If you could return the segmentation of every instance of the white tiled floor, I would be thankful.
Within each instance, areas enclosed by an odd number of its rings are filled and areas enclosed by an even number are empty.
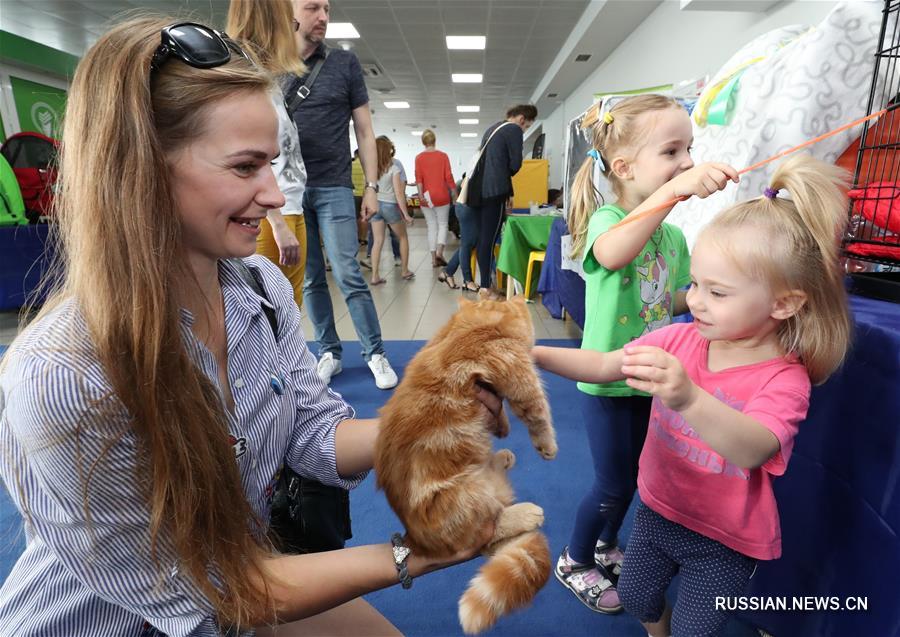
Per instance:
[[[404,281],[400,276],[400,269],[394,267],[389,245],[383,248],[381,276],[387,280],[386,284],[371,288],[385,340],[426,340],[432,337],[455,310],[460,297],[474,299],[475,295],[452,290],[436,279],[439,269],[432,268],[423,219],[416,219],[416,223],[410,230],[410,267],[417,275],[412,281]],[[571,319],[563,321],[552,318],[538,300],[530,305],[537,338],[581,338],[581,331]],[[341,293],[329,274],[329,287],[334,305],[337,331],[341,340],[358,340]],[[18,316],[16,312],[0,312],[0,344],[9,345],[17,332]],[[303,326],[306,337],[312,339],[312,326],[304,311]],[[450,250],[445,251],[447,257],[457,245],[455,237],[450,234]],[[370,271],[363,269],[364,276],[369,279]],[[461,273],[457,271],[456,280],[461,282]]]

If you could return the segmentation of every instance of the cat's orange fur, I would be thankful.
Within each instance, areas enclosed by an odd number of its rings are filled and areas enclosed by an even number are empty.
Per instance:
[[[491,432],[506,435],[509,425],[504,414],[497,430],[486,429],[486,410],[474,395],[475,382],[486,383],[507,400],[514,413],[527,425],[534,448],[546,459],[552,459],[558,452],[548,404],[530,355],[535,336],[527,307],[521,297],[508,303],[485,300],[474,303],[462,300],[459,310],[410,363],[397,390],[381,411],[381,428],[375,451],[376,480],[405,527],[410,548],[427,557],[446,558],[472,543],[473,532],[494,522],[496,531],[485,552],[491,555],[460,600],[459,616],[465,633],[473,634],[491,627],[501,615],[528,604],[549,577],[551,562],[546,538],[537,530],[543,522],[543,509],[531,503],[512,504],[515,497],[506,475],[516,458],[509,450],[492,451]]]

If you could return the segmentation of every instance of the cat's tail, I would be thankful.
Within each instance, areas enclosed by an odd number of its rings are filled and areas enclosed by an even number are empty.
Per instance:
[[[463,631],[467,634],[477,634],[491,627],[499,617],[530,603],[534,596],[547,582],[551,569],[550,551],[546,537],[540,531],[531,531],[510,539],[500,545],[489,560],[472,580],[459,602],[459,616]]]

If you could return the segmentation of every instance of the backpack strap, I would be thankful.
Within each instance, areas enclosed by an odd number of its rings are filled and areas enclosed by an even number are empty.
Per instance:
[[[242,280],[264,300],[260,304],[263,311],[268,321],[276,341],[278,340],[278,329],[276,313],[269,301],[263,286],[257,270],[254,268],[250,268],[241,258],[231,258],[226,260],[234,266]]]

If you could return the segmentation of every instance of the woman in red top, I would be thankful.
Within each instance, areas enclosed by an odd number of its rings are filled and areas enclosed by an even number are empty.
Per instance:
[[[435,149],[436,138],[432,130],[426,129],[421,137],[425,150],[415,157],[415,175],[421,209],[426,220],[428,241],[434,267],[448,265],[443,257],[443,250],[447,236],[449,211],[452,200],[456,198],[457,192],[448,157],[444,152]]]

